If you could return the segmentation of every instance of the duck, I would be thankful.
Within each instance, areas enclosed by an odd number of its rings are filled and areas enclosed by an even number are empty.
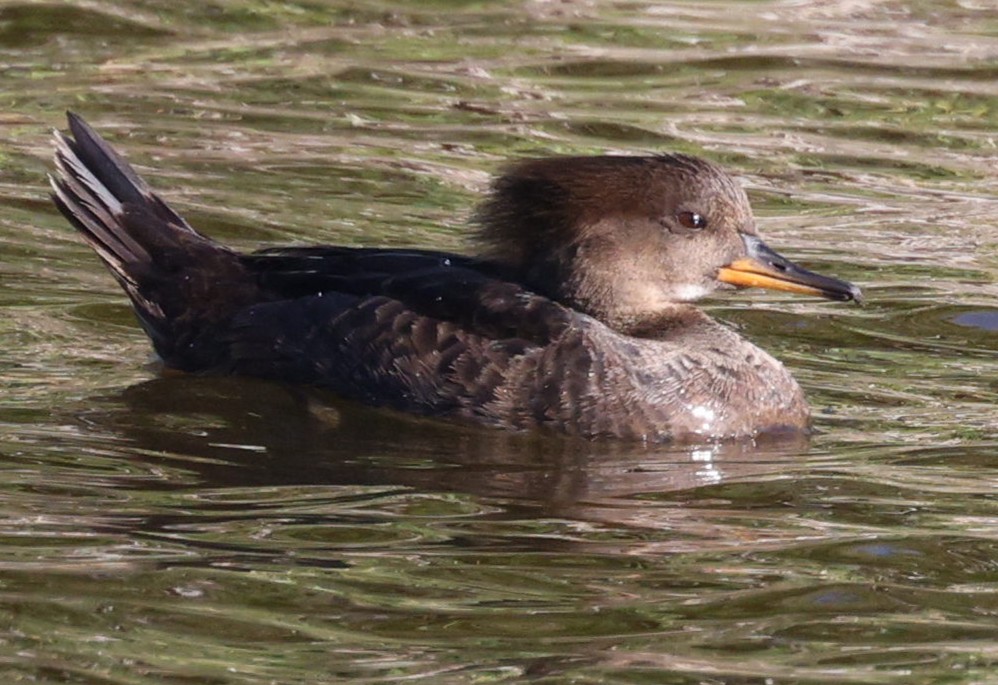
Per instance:
[[[200,233],[181,216],[80,116],[68,111],[68,133],[55,132],[55,173],[50,178],[52,200],[122,287],[165,370],[193,374],[241,375],[324,389],[345,400],[412,414],[523,432],[553,432],[584,438],[686,443],[754,439],[764,434],[807,433],[811,427],[810,407],[799,384],[781,362],[698,308],[695,302],[718,291],[758,287],[861,303],[862,291],[851,283],[804,269],[770,248],[761,238],[744,188],[715,162],[685,154],[562,156],[513,161],[496,179],[472,218],[478,250],[468,255],[435,250],[324,245],[271,247],[240,254]]]

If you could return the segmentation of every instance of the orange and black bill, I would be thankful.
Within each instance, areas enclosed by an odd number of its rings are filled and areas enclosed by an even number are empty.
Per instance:
[[[821,296],[832,300],[862,302],[863,298],[862,291],[856,286],[848,282],[814,273],[800,267],[771,249],[758,236],[742,235],[746,248],[746,256],[738,259],[719,269],[717,277],[720,281],[740,287],[756,287]]]

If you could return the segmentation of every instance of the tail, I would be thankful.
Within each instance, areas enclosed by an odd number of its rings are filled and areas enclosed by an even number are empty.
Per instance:
[[[169,366],[189,371],[206,370],[224,364],[224,348],[218,336],[239,309],[260,299],[261,293],[237,254],[198,233],[147,186],[131,166],[78,115],[67,113],[71,137],[55,132],[57,176],[50,178],[53,202],[99,256],[131,299],[135,312],[161,358]]]

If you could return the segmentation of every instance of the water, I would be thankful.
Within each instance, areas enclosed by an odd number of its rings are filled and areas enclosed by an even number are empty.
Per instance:
[[[0,542],[0,672],[5,682],[146,683],[480,682],[484,681],[714,683],[998,682],[998,284],[998,9],[986,0],[627,3],[385,3],[135,2],[34,4],[0,1]],[[235,247],[317,242],[466,248],[463,226],[473,202],[503,160],[529,154],[682,151],[720,160],[745,182],[768,242],[798,262],[863,285],[869,304],[860,308],[769,293],[744,293],[711,302],[711,311],[787,362],[813,400],[818,432],[809,445],[668,449],[499,434],[365,410],[316,393],[247,380],[159,378],[121,292],[48,203],[49,134],[70,107],[118,144],[171,203],[205,232]]]

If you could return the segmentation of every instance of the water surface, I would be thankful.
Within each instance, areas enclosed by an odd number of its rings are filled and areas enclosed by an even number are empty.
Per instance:
[[[0,1],[0,500],[0,672],[6,681],[102,683],[312,683],[325,681],[767,683],[989,682],[998,679],[998,163],[998,11],[981,0],[472,3],[53,2]],[[317,393],[249,380],[159,378],[121,292],[47,201],[51,128],[64,126],[63,110],[77,110],[119,146],[171,203],[204,232],[238,248],[317,242],[468,249],[464,227],[470,208],[502,161],[526,155],[682,151],[719,160],[746,184],[767,241],[793,259],[864,286],[865,308],[752,291],[711,301],[709,309],[790,365],[814,403],[818,434],[806,445],[657,448],[500,434],[368,411]]]

